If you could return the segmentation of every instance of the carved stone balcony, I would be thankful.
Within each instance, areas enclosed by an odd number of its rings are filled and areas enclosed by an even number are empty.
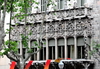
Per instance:
[[[81,7],[77,8],[67,9],[62,10],[52,11],[48,12],[38,13],[29,14],[27,17],[27,22],[29,23],[42,22],[43,18],[44,20],[45,21],[49,21],[58,20],[62,20],[75,18],[79,18],[87,16],[91,16],[91,12],[92,8],[86,7]],[[15,22],[21,22],[17,19],[15,19]],[[21,21],[24,22],[24,19]],[[45,17],[44,18],[44,16],[45,16]]]

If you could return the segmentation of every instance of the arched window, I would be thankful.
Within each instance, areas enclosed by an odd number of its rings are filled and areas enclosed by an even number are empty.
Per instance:
[[[64,39],[63,38],[59,38],[58,41],[57,45],[58,43],[58,48],[57,46],[58,50],[58,58],[64,58],[65,54],[64,56],[65,52],[64,45]]]
[[[84,41],[84,37],[78,37],[77,40],[77,58],[80,59],[84,58],[85,57],[84,48],[84,44],[85,46]]]
[[[49,59],[55,59],[55,40],[53,39],[49,39],[48,43],[49,45],[48,44],[49,48],[49,52],[48,50],[49,55]]]
[[[34,44],[38,42],[36,40],[32,40],[31,43],[31,48],[33,52],[36,52],[37,50],[37,46]],[[37,54],[35,54],[31,56],[31,60],[37,60]]]
[[[68,45],[67,50],[68,58],[72,58],[73,60],[74,56],[74,38],[73,37],[69,37],[67,41],[68,41],[67,44],[68,44],[67,47]]]
[[[43,43],[41,44],[43,47],[40,52],[40,60],[46,60],[46,43],[45,45],[46,41],[47,40],[43,40]]]

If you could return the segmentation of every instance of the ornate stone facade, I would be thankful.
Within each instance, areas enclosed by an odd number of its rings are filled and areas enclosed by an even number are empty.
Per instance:
[[[40,34],[41,28],[42,28],[43,39],[48,38],[55,37],[74,36],[74,35],[77,36],[84,36],[84,30],[88,31],[87,32],[87,36],[91,36],[92,34],[92,18],[90,17],[93,17],[89,14],[91,14],[91,10],[93,9],[85,7],[82,7],[78,8],[68,9],[56,11],[47,12],[44,20],[45,21],[43,25],[43,27],[41,27],[41,23],[43,18],[43,16],[45,13],[30,14],[27,18],[27,20],[29,24],[27,24],[27,28],[28,28],[26,32],[28,33],[29,29],[30,30],[32,31],[32,35],[30,37],[33,39],[37,39],[39,34]],[[15,28],[12,31],[11,39],[14,40],[19,40],[18,37],[19,39],[19,35],[25,32],[23,26],[25,24],[21,24],[17,26],[12,26]],[[14,22],[17,22],[18,21],[19,23],[18,19],[17,21]]]
[[[11,31],[11,39],[17,41],[21,41],[20,36],[20,34],[29,34],[30,30],[32,33],[33,34],[29,36],[30,40],[31,43],[32,40],[37,40],[37,42],[39,38],[41,38],[46,41],[46,46],[44,48],[46,49],[42,49],[46,52],[45,55],[46,53],[44,60],[45,60],[46,59],[57,59],[58,57],[67,58],[77,59],[78,57],[81,58],[86,58],[84,57],[87,56],[88,59],[89,57],[87,51],[88,51],[87,47],[88,48],[84,43],[84,38],[87,38],[85,39],[92,37],[93,33],[92,28],[92,19],[93,19],[91,15],[92,11],[92,8],[86,7],[81,7],[77,8],[67,9],[64,10],[54,11],[43,13],[37,13],[28,15],[27,20],[28,21],[27,24],[27,29],[25,33],[24,23],[23,25],[24,19],[22,20],[23,22],[22,22],[18,25],[13,25],[11,26],[15,28]],[[82,56],[83,53],[82,52],[80,57],[78,53],[79,51],[76,49],[81,49],[81,53],[83,50],[82,48],[86,48],[85,51],[86,55]],[[37,60],[42,60],[44,59],[38,58],[41,57],[41,56],[39,52],[37,55]],[[65,52],[61,52],[63,55],[58,54],[60,53],[59,51],[60,49]],[[79,42],[80,40],[81,39],[82,44]],[[53,52],[51,53],[50,54],[50,49]],[[17,20],[17,21],[14,22],[19,22],[16,18],[15,20]],[[43,19],[44,17],[44,21],[43,23]],[[30,46],[31,44],[29,42],[29,44]],[[42,16],[45,15],[45,17]],[[68,53],[72,52],[71,53],[71,54]],[[52,56],[47,56],[50,55]],[[68,50],[69,49],[71,50]]]

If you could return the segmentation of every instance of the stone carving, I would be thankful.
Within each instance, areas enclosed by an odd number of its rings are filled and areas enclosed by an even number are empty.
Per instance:
[[[76,32],[77,37],[79,35],[85,36],[84,35],[84,30],[87,30],[87,35],[92,35],[92,33],[91,18],[83,16],[85,15],[88,14],[86,15],[91,14],[87,12],[91,12],[91,9],[89,8],[80,7],[80,8],[67,9],[63,10],[55,11],[46,12],[46,15],[44,21],[45,19],[45,23],[42,25],[41,25],[41,21],[42,21],[44,13],[36,13],[33,15],[34,14],[30,14],[28,17],[27,15],[28,21],[29,22],[34,24],[32,26],[31,24],[26,26],[30,26],[30,30],[29,27],[26,31],[27,35],[29,33],[29,29],[32,33],[33,34],[29,37],[32,39],[34,38],[35,39],[39,38],[42,33],[42,36],[40,37],[47,38],[54,37],[58,36],[56,37],[63,36],[61,37],[66,36],[74,36],[75,34],[75,30]],[[24,29],[23,25],[20,25],[20,30],[16,30],[19,29],[19,27],[13,30],[12,29],[11,39],[15,39],[16,36],[18,39],[19,33],[18,35],[18,31],[20,31],[20,34],[24,34],[25,32],[25,27]],[[40,23],[34,23],[36,22],[40,22]]]
[[[49,23],[48,26],[47,30],[48,32],[48,36],[52,37],[51,36],[53,37],[55,34],[55,24],[51,23]]]
[[[77,8],[76,11],[76,16],[80,16],[85,15],[85,10],[84,9],[86,8]]]
[[[20,26],[18,26],[16,27],[15,25],[11,31],[11,35],[10,36],[12,40],[18,41],[20,38]]]
[[[30,23],[34,23],[35,21],[35,17],[32,15],[28,16],[27,17],[27,22]]]
[[[36,39],[37,35],[37,25],[35,24],[33,25],[32,26],[31,24],[30,29],[32,33],[32,35],[30,35],[31,40],[32,39]]]
[[[84,15],[91,16],[91,8],[81,7],[80,8],[76,8],[61,10],[53,11],[41,13],[30,14],[26,17],[28,18],[27,21],[31,23],[40,22],[42,22],[43,17],[44,13],[46,15],[44,20],[47,21],[52,21],[54,18],[54,20],[58,20],[67,19],[75,17],[76,18],[80,18],[80,16],[86,16]],[[15,22],[21,22],[16,18],[15,18]],[[24,20],[23,18],[22,23]]]
[[[70,20],[66,22],[66,28],[67,32],[72,31],[74,31],[74,26],[75,28],[74,21],[72,20]]]

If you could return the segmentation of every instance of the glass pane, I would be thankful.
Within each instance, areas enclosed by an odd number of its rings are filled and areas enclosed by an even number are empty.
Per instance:
[[[23,50],[23,58],[25,58],[26,49],[24,47]]]
[[[44,58],[42,59],[46,60],[46,47],[44,47],[44,56],[43,54]]]
[[[65,54],[65,50],[63,45],[62,47],[62,57],[63,59],[65,55],[63,54]]]
[[[61,58],[61,46],[58,46],[58,58]]]
[[[63,9],[63,0],[60,0],[60,9]]]
[[[80,59],[81,57],[81,46],[78,46],[77,49],[77,58]]]
[[[82,58],[85,58],[85,53],[84,50],[85,52],[84,48],[85,49],[83,45],[82,48]]]
[[[40,52],[40,60],[46,60],[46,47],[44,47]]]
[[[60,4],[59,0],[57,2],[57,8],[59,9]]]
[[[44,49],[40,50],[40,60],[43,60],[43,50]]]
[[[68,51],[67,49],[68,54],[68,58],[70,58],[70,46],[68,46]]]
[[[55,47],[53,45],[52,49],[53,47],[52,56],[53,56],[52,59],[55,59]]]
[[[52,47],[49,47],[49,59],[52,59]]]
[[[81,6],[81,0],[77,0],[77,5],[78,7]]]
[[[85,0],[81,0],[81,6],[84,6]]]

